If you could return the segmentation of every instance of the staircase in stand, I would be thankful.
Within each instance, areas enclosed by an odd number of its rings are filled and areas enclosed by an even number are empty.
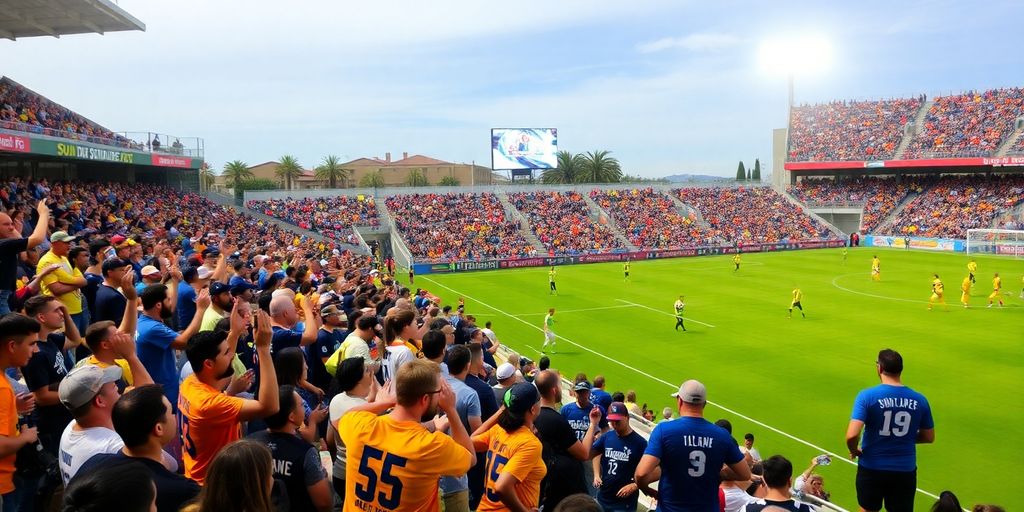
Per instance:
[[[934,103],[934,100],[928,99],[921,107],[915,116],[913,122],[913,127],[908,133],[905,131],[901,141],[894,154],[893,159],[897,160],[902,159],[907,148],[916,135],[919,133],[923,126],[924,119]]]
[[[1009,137],[1002,143],[995,153],[995,157],[1001,157],[1006,156],[1015,143],[1021,136],[1024,130],[1018,129],[1013,131]]]
[[[899,205],[898,205],[872,230],[872,233],[885,233],[891,226],[893,222],[902,211],[915,199],[920,195],[916,192],[910,192]]]
[[[705,229],[710,229],[710,226],[703,217],[702,213],[696,208],[684,202],[670,190],[663,193],[676,205],[678,212],[684,217],[688,217],[690,213],[694,214],[697,226]]]
[[[814,212],[800,201],[793,197],[787,192],[781,192],[775,191],[787,201],[809,216],[825,225],[830,231],[837,235],[845,238],[848,235],[833,224]]]
[[[606,225],[613,233],[616,237],[625,247],[631,251],[637,251],[640,249],[632,243],[615,221],[613,217],[590,198],[588,193],[582,192],[580,195],[588,206],[591,212],[592,218],[599,223],[602,216],[607,220]]]
[[[509,201],[507,195],[503,192],[496,192],[495,195],[503,206],[505,213],[506,219],[511,222],[519,221],[519,231],[523,238],[535,248],[539,254],[547,254],[548,250],[531,229],[531,225],[526,215],[517,210]]]

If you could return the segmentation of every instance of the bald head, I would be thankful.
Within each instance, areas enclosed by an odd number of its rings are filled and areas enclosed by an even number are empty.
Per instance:
[[[298,317],[295,305],[291,297],[287,295],[277,295],[271,299],[269,307],[269,312],[274,322],[283,326],[290,328],[294,326],[298,321]]]

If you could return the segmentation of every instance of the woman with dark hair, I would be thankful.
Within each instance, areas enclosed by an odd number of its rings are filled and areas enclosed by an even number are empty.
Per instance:
[[[317,425],[327,417],[328,410],[319,402],[323,392],[311,384],[306,380],[307,368],[305,354],[300,347],[289,347],[279,351],[274,358],[275,369],[279,386],[287,385],[294,386],[303,400],[303,405],[305,413],[305,425],[299,430],[303,438],[312,443],[317,439]]]
[[[485,482],[485,491],[479,507],[483,510],[529,510],[538,508],[540,494],[540,484],[547,472],[546,466],[542,458],[542,444],[532,432],[533,423],[540,411],[540,394],[533,384],[519,383],[508,389],[504,395],[501,409],[474,432],[473,439],[474,449],[478,452],[486,451]]]
[[[329,406],[330,417],[326,439],[329,450],[334,458],[334,463],[332,473],[334,490],[344,501],[345,493],[345,478],[347,453],[344,443],[338,434],[337,427],[338,423],[347,412],[354,407],[372,401],[376,397],[377,389],[376,381],[373,377],[372,368],[365,364],[365,360],[361,356],[344,359],[340,364],[332,383],[332,391],[337,391]]]
[[[115,510],[127,512],[156,512],[156,489],[150,470],[138,462],[127,460],[125,462],[103,467],[98,470],[78,475],[64,492],[62,512],[97,512]]]
[[[962,510],[959,500],[953,492],[947,490],[940,493],[938,501],[932,506],[931,511],[934,512],[961,512]]]
[[[384,337],[385,349],[382,353],[382,369],[384,381],[394,380],[398,370],[401,366],[419,357],[420,347],[415,344],[412,338],[415,334],[417,329],[415,325],[415,312],[408,310],[400,310],[384,318]]]
[[[207,474],[204,486],[195,504],[183,508],[181,512],[274,512],[271,495],[274,484],[271,452],[267,447],[256,441],[244,439],[227,445],[213,460]]]

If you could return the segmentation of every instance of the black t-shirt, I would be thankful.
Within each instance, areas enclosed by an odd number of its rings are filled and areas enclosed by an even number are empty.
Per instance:
[[[534,423],[537,430],[537,436],[543,445],[542,457],[547,467],[547,475],[541,485],[543,510],[553,510],[562,499],[573,494],[587,492],[582,463],[567,452],[578,441],[574,431],[565,418],[558,411],[543,406]]]
[[[769,500],[765,499],[761,499],[746,505],[743,510],[750,512],[760,512],[766,508],[772,506],[778,507],[791,512],[812,512],[813,509],[807,504],[795,502],[794,500],[778,501]]]
[[[123,318],[125,308],[127,307],[127,299],[116,289],[109,286],[104,283],[97,288],[94,305],[94,316],[91,321],[94,322],[110,320],[114,322],[118,327]]]
[[[182,506],[196,497],[201,489],[197,483],[182,476],[169,471],[161,464],[150,459],[129,457],[120,451],[116,453],[96,455],[86,461],[76,473],[76,477],[106,467],[129,461],[140,463],[151,471],[157,492],[156,503],[158,512],[177,512]]]
[[[293,434],[262,431],[250,435],[247,437],[269,447],[272,454],[273,462],[274,478],[283,481],[285,486],[292,510],[298,511],[315,510],[308,490],[309,486],[315,484],[326,477],[318,451],[310,444]]]
[[[308,370],[308,381],[326,392],[330,385],[332,377],[329,373],[322,359],[330,356],[335,352],[336,348],[348,336],[348,331],[340,329],[329,330],[319,329],[315,344],[305,347]]]
[[[45,387],[56,391],[59,384],[69,371],[68,364],[64,357],[63,351],[65,340],[64,333],[50,333],[45,341],[37,342],[39,351],[32,355],[28,363],[22,370],[27,387],[33,391]],[[73,418],[67,408],[59,403],[46,406],[38,405],[36,410],[39,432],[45,438],[58,439],[65,428]]]
[[[14,291],[16,288],[16,275],[18,264],[18,254],[27,250],[28,238],[0,239],[0,290]]]
[[[103,280],[102,276],[89,272],[85,272],[83,275],[87,282],[86,286],[81,289],[82,293],[85,298],[92,318],[96,318],[96,311],[95,304],[97,291]]]
[[[481,417],[483,421],[492,416],[497,412],[499,407],[496,399],[494,395],[493,388],[485,382],[474,375],[467,375],[464,382],[468,386],[476,392],[479,398],[481,409]]]

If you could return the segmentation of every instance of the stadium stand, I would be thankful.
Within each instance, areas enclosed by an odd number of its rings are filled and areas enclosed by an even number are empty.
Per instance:
[[[351,227],[355,225],[372,226],[381,226],[377,206],[373,197],[360,198],[347,196],[334,196],[330,197],[257,201],[251,200],[247,202],[247,207],[305,229],[320,233],[329,238],[353,244],[358,243]]]
[[[606,251],[622,248],[622,244],[611,229],[592,220],[588,215],[590,209],[579,192],[521,192],[509,194],[509,200],[516,208],[527,216],[532,230],[548,251],[558,255]]]
[[[764,187],[740,187],[736,188],[683,188],[672,191],[683,201],[697,208],[711,229],[708,236],[734,243],[770,243],[786,241],[801,241],[835,238],[825,225],[806,214],[772,189]]]
[[[934,158],[992,156],[1003,140],[1013,132],[1015,120],[1024,114],[1024,88],[1006,88],[938,97],[926,115],[922,126],[908,147],[903,157],[907,159],[930,157]]]
[[[881,160],[893,158],[903,135],[903,128],[921,107],[924,97],[873,101],[838,101],[815,105],[795,106],[791,112],[788,161],[833,161],[856,160]]]
[[[709,244],[714,242],[701,228],[693,215],[683,216],[672,201],[661,193],[650,188],[636,189],[625,190],[592,190],[589,196],[600,206],[609,213],[633,245],[642,248],[656,248],[660,249]]]
[[[1009,210],[1024,201],[1024,176],[1017,175],[988,177],[975,175],[962,176],[941,176],[934,185],[909,202],[884,232],[890,234],[950,238],[965,238],[968,229],[990,228],[998,215]]]
[[[831,178],[810,178],[802,180],[795,186],[788,188],[789,193],[806,204],[816,206],[832,206],[847,205],[852,203],[863,204],[863,212],[861,231],[870,232],[903,201],[911,191],[921,191],[925,185],[919,180],[904,180],[900,183],[894,178],[862,176],[851,180],[837,181]]]

